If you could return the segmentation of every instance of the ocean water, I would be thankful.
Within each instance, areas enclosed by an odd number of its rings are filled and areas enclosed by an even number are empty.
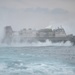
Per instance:
[[[75,47],[73,46],[33,46],[29,47],[0,47],[0,75],[75,75]]]

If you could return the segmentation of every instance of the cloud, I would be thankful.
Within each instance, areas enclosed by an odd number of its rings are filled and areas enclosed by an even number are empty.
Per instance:
[[[56,15],[54,16],[59,15],[60,15],[60,16],[69,14],[71,13],[67,10],[60,8],[49,9],[47,8],[43,8],[37,7],[39,8],[32,8],[22,9],[21,11],[27,12],[38,13],[46,14],[51,15]]]
[[[24,12],[33,13],[37,13],[41,14],[42,12],[42,14],[55,15],[61,15],[59,16],[65,15],[70,13],[70,12],[64,9],[60,8],[56,8],[49,10],[51,9],[45,8],[39,8],[41,7],[36,8],[32,8],[20,9],[12,9],[4,7],[0,8],[1,12],[3,11],[6,12]]]
[[[71,12],[73,12],[71,11],[75,12],[74,8],[75,6],[75,1],[73,0],[0,0],[0,7],[5,7],[13,9],[21,9],[34,8],[34,9],[40,7],[41,8],[45,8],[50,9],[59,8],[59,7],[63,9],[68,10]]]
[[[70,14],[70,12],[64,9],[60,8],[56,8],[49,10],[51,9],[45,8],[39,8],[41,7],[36,8],[35,9],[33,8],[29,8],[21,10],[25,12],[40,13],[45,14],[59,16],[57,15],[63,16],[61,15],[66,15]]]
[[[66,10],[61,8],[55,8],[51,10],[51,13],[54,15],[64,15],[69,13],[70,12]]]
[[[42,13],[46,14],[50,13],[50,10],[46,8],[42,8],[38,7],[38,8],[33,9],[35,8],[31,8],[23,9],[24,12],[29,12],[38,13]]]
[[[75,0],[62,0],[60,1],[64,1],[67,2],[65,1],[70,2],[75,2]]]
[[[72,0],[0,0],[0,25],[1,27],[7,25],[11,25],[11,26],[15,28],[13,29],[20,29],[24,27],[29,28],[27,27],[38,28],[43,28],[49,25],[51,25],[52,22],[52,26],[54,23],[54,26],[61,25],[61,23],[64,27],[65,25],[68,26],[72,26],[70,25],[69,25],[70,21],[72,23],[71,21],[75,20],[75,13],[73,15],[73,12],[75,12],[75,8],[74,10],[75,6],[75,2],[72,1],[74,0],[70,1]],[[68,24],[64,24],[67,22]],[[73,27],[75,23],[75,22],[74,22]],[[75,28],[75,26],[74,28],[73,31]]]

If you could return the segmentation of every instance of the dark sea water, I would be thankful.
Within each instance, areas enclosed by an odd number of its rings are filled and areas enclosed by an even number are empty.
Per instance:
[[[73,46],[58,46],[60,47],[56,46],[45,46],[41,47],[42,46],[38,47],[1,47],[0,50],[0,75],[75,75],[75,47]]]

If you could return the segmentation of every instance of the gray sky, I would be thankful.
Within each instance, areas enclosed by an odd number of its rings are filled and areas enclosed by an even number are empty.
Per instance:
[[[67,33],[71,33],[75,34],[75,20],[74,22],[75,18],[75,0],[0,0],[0,31],[1,29],[0,34],[1,34],[3,30],[3,27],[7,25],[11,25],[12,26],[14,30],[19,30],[25,27],[26,28],[31,28],[35,29],[44,28],[51,25],[54,28],[58,27],[56,26],[61,26],[61,24],[63,28],[64,27]]]

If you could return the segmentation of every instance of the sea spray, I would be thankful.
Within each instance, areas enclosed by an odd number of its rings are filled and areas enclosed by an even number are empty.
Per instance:
[[[29,43],[30,42],[21,43],[17,43],[5,44],[0,43],[0,47],[32,47],[30,46],[34,47],[45,46],[72,46],[72,43],[70,41],[64,42],[66,43],[62,42],[52,43],[51,41],[47,40],[45,41],[47,42],[38,42],[40,41]]]

